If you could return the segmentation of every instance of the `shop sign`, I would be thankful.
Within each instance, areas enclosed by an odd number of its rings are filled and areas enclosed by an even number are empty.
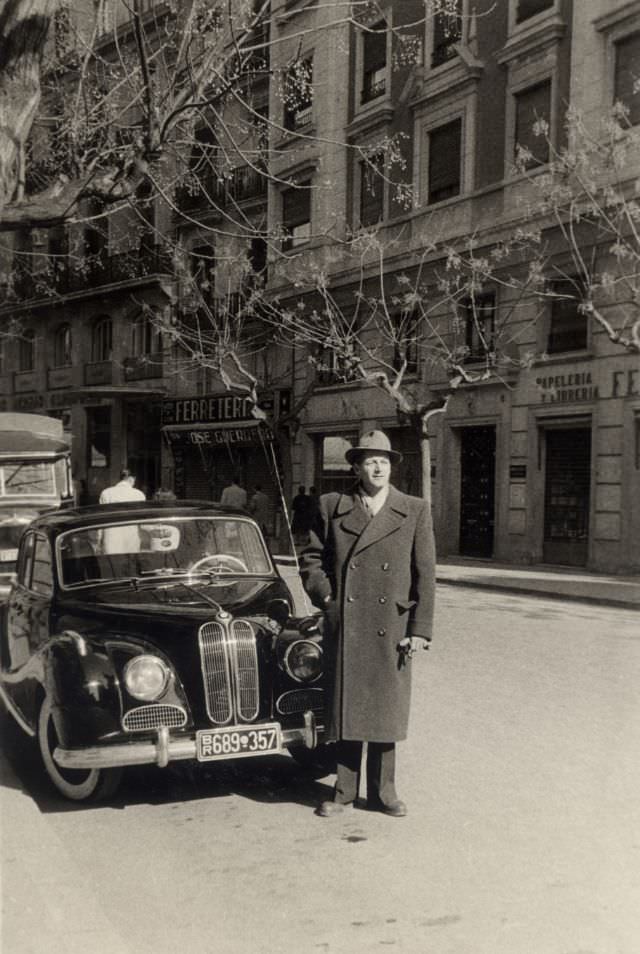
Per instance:
[[[609,372],[609,377],[599,374],[599,384],[593,383],[591,370],[563,370],[558,373],[537,377],[535,383],[543,404],[570,403],[593,400],[599,398],[621,398],[640,396],[640,369],[636,368],[619,369],[615,368]]]
[[[173,430],[169,427],[165,432],[168,441],[173,450],[178,449],[183,450],[190,447],[205,449],[213,449],[226,446],[254,445],[264,439],[271,440],[271,434],[263,424],[246,428],[236,428],[227,426],[216,429],[201,429]]]
[[[251,412],[254,405],[251,398],[226,393],[174,400],[167,400],[162,402],[162,425],[191,424],[195,425],[250,420],[254,419]]]
[[[541,394],[542,403],[559,403],[589,401],[598,398],[598,386],[592,383],[592,376],[590,371],[581,371],[579,372],[568,372],[536,378],[535,382]]]

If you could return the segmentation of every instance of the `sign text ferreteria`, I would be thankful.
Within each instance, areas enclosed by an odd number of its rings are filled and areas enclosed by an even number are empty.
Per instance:
[[[162,425],[181,424],[206,424],[249,420],[253,419],[252,411],[253,403],[252,398],[225,393],[173,400],[167,400],[162,402]]]

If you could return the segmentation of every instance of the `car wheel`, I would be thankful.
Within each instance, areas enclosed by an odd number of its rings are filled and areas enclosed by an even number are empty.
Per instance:
[[[336,771],[336,758],[335,743],[326,743],[318,745],[316,748],[310,749],[303,746],[296,746],[289,749],[290,754],[301,767],[311,772],[318,777],[333,773]]]
[[[122,768],[106,769],[76,770],[62,768],[54,761],[53,754],[58,744],[58,737],[52,715],[51,703],[48,697],[43,700],[38,721],[38,742],[41,759],[47,776],[54,786],[65,798],[76,801],[94,801],[110,797],[118,787],[122,774]]]

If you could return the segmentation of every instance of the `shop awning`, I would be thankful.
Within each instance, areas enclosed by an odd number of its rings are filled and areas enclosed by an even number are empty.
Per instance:
[[[266,427],[265,421],[258,419],[252,419],[248,420],[193,423],[168,424],[163,426],[162,430],[165,432],[172,431],[180,432],[189,431],[215,431],[225,429],[244,429],[262,425]]]

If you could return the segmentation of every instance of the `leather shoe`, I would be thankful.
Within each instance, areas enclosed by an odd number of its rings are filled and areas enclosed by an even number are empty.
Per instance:
[[[401,800],[398,799],[390,803],[376,802],[367,806],[372,810],[379,811],[391,817],[403,817],[407,815],[407,805]]]
[[[316,810],[316,814],[322,817],[332,817],[338,815],[351,808],[352,808],[352,803],[344,803],[328,800],[321,803]]]

